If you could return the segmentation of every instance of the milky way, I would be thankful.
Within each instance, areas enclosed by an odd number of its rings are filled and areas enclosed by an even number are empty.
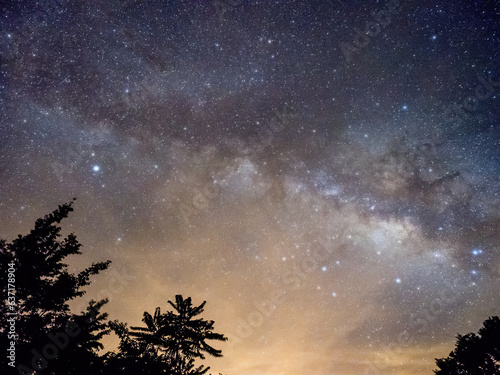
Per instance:
[[[216,330],[228,336],[230,341],[218,345],[225,357],[208,361],[215,371],[230,374],[431,374],[435,357],[446,356],[453,347],[456,334],[477,331],[487,317],[500,314],[500,193],[500,6],[494,1],[245,1],[241,0],[87,1],[48,0],[44,1],[2,1],[0,12],[0,132],[0,237],[9,240],[30,230],[34,220],[76,197],[75,210],[61,226],[79,237],[84,253],[70,265],[75,270],[91,262],[109,259],[113,262],[107,275],[96,276],[85,298],[109,297],[109,317],[138,325],[144,311],[150,312],[178,294],[192,297],[195,303],[207,300],[206,317],[215,321]],[[106,346],[112,350],[117,339],[110,337]]]

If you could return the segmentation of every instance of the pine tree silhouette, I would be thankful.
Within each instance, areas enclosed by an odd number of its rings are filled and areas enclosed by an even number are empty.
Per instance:
[[[219,358],[223,353],[208,344],[208,340],[227,341],[226,337],[213,331],[214,322],[193,318],[203,312],[205,302],[196,307],[192,306],[191,298],[183,299],[181,295],[177,295],[174,303],[167,301],[175,310],[162,314],[158,307],[153,316],[145,312],[143,318],[146,327],[130,327],[117,321],[107,322],[108,314],[100,312],[108,299],[97,301],[91,300],[86,310],[76,314],[71,312],[68,302],[85,294],[84,287],[90,284],[90,278],[108,268],[110,261],[94,263],[77,274],[70,273],[65,261],[68,256],[81,254],[81,246],[73,233],[60,240],[60,223],[73,210],[71,202],[60,206],[55,211],[36,221],[34,229],[25,236],[20,235],[10,243],[0,239],[0,262],[3,267],[12,269],[15,276],[15,283],[9,277],[9,272],[0,272],[0,289],[5,303],[0,304],[0,330],[2,353],[6,353],[11,341],[7,339],[14,316],[15,326],[15,360],[11,362],[6,355],[0,356],[0,366],[13,374],[38,375],[188,375],[203,375],[209,370],[203,366],[195,367],[195,359],[205,359],[205,353]],[[120,337],[119,353],[109,353],[100,357],[98,351],[104,348],[100,340],[112,330]],[[15,304],[9,302],[9,284],[15,284]]]
[[[0,262],[3,268],[12,263],[15,273],[15,306],[0,304],[0,336],[4,337],[9,328],[8,313],[15,312],[16,348],[15,369],[6,362],[5,354],[1,356],[0,363],[3,368],[11,369],[16,374],[32,374],[36,369],[36,374],[92,374],[100,362],[96,351],[101,347],[99,340],[110,331],[104,322],[108,314],[98,312],[108,300],[91,301],[86,311],[79,314],[71,314],[68,302],[85,294],[84,287],[90,284],[90,277],[108,268],[110,261],[95,263],[77,274],[70,273],[64,261],[68,256],[80,254],[80,244],[73,233],[59,241],[61,229],[58,224],[73,210],[71,202],[60,206],[55,211],[36,221],[34,229],[25,236],[20,235],[10,243],[0,240]],[[0,272],[0,286],[3,299],[8,296],[7,272]],[[7,341],[2,340],[2,350]]]

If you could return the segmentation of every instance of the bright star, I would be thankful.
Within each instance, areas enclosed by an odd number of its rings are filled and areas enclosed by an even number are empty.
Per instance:
[[[472,252],[473,255],[478,255],[482,253],[482,250],[480,249],[474,249]]]
[[[92,169],[94,172],[99,172],[100,170],[100,166],[96,165],[94,165]]]
[[[323,270],[321,271],[326,271],[327,269],[326,265],[325,267],[324,265],[321,269]]]
[[[395,282],[399,284],[400,282],[401,284],[401,279],[400,278],[396,278],[395,281]]]

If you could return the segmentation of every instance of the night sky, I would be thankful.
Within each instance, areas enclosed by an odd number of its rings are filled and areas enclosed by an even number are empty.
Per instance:
[[[77,311],[90,299],[108,297],[110,318],[140,325],[143,311],[168,308],[167,300],[178,294],[192,297],[194,303],[208,302],[203,317],[215,320],[215,330],[228,336],[228,343],[215,343],[225,357],[208,361],[214,373],[233,375],[271,375],[432,374],[434,358],[446,356],[453,349],[456,333],[476,332],[487,317],[500,314],[500,4],[495,0],[361,1],[265,1],[241,0],[83,1],[0,1],[0,237],[9,241],[33,228],[34,221],[76,196],[75,210],[62,224],[64,233],[74,232],[84,247],[69,267],[76,272],[89,263],[111,259],[111,269],[94,278]],[[110,337],[107,347],[112,350],[117,338]]]

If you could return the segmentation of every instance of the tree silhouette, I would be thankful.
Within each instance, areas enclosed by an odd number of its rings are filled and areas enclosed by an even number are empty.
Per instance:
[[[0,239],[0,263],[8,272],[0,272],[0,289],[2,293],[2,303],[0,307],[0,326],[1,348],[0,365],[15,374],[30,375],[160,375],[202,375],[209,370],[203,366],[195,367],[195,358],[204,359],[206,353],[216,357],[222,356],[222,352],[207,344],[208,340],[227,341],[226,337],[213,331],[214,322],[194,318],[202,313],[205,302],[196,307],[191,305],[191,298],[183,299],[181,295],[177,295],[174,303],[167,301],[175,310],[162,313],[158,307],[153,316],[145,311],[143,319],[146,327],[130,327],[117,321],[107,322],[107,313],[100,312],[107,300],[91,301],[84,312],[71,313],[68,302],[85,294],[84,287],[90,284],[90,277],[108,268],[110,261],[94,263],[77,274],[70,273],[65,261],[68,256],[81,254],[81,246],[73,233],[61,240],[60,222],[73,210],[71,202],[60,206],[55,211],[36,221],[34,229],[25,236],[20,235],[10,243]],[[120,337],[119,352],[100,356],[98,352],[104,348],[100,340],[112,330]],[[10,359],[6,354],[14,341],[15,359]]]
[[[440,370],[433,371],[438,375],[500,375],[500,318],[497,316],[488,318],[483,324],[483,326],[479,331],[479,335],[472,333],[464,335],[458,335],[455,349],[451,352],[447,358],[436,359],[436,364]]]
[[[175,311],[162,314],[158,306],[153,316],[146,311],[142,320],[147,327],[133,327],[127,328],[125,324],[114,321],[110,325],[120,338],[120,353],[109,362],[121,363],[121,368],[142,362],[152,364],[163,373],[179,375],[198,375],[205,374],[209,369],[202,365],[195,368],[194,362],[196,358],[205,359],[205,352],[217,358],[222,356],[221,350],[217,350],[207,343],[207,340],[227,341],[226,337],[213,331],[214,322],[193,318],[203,312],[206,301],[196,307],[192,306],[191,298],[183,299],[182,295],[176,295],[175,303],[168,301]]]
[[[170,364],[159,351],[155,340],[137,340],[132,337],[126,323],[122,323],[117,321],[109,322],[110,328],[115,332],[120,339],[119,349],[119,353],[107,353],[105,356],[105,369],[106,373],[118,373],[122,375],[145,375],[168,374],[173,374]],[[159,307],[157,311],[159,315]],[[156,330],[153,327],[152,331]]]
[[[107,315],[99,312],[107,300],[91,301],[86,311],[79,314],[71,314],[68,302],[85,294],[84,287],[90,284],[90,276],[95,275],[108,268],[110,261],[95,263],[77,274],[68,273],[68,265],[63,262],[70,255],[80,254],[80,244],[73,233],[59,241],[61,228],[57,225],[73,210],[71,202],[60,206],[55,211],[36,221],[34,229],[24,237],[20,235],[10,243],[0,240],[0,262],[3,268],[10,264],[14,270],[15,282],[8,282],[8,273],[0,272],[0,286],[3,298],[7,299],[9,283],[15,288],[15,305],[1,303],[0,308],[0,336],[4,337],[10,326],[9,313],[15,314],[16,374],[68,374],[90,374],[95,371],[99,361],[97,351],[101,346],[99,340],[110,331],[104,323]],[[6,368],[14,369],[6,363],[6,358],[2,354],[0,362]],[[3,347],[8,340],[2,340]]]

